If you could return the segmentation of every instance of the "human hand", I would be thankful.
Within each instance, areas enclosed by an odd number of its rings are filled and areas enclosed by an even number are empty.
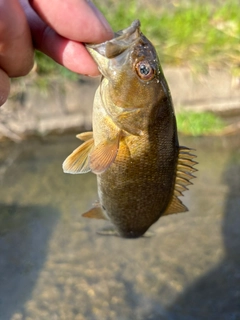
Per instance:
[[[10,82],[9,77],[21,76],[27,74],[31,70],[33,63],[33,57],[34,55],[30,31],[23,11],[18,1],[10,0],[0,0],[0,106],[4,103],[8,96],[10,88]]]
[[[89,0],[67,0],[60,2],[57,0],[32,0],[30,3],[26,0],[8,0],[0,0],[0,106],[5,102],[9,93],[10,85],[9,77],[16,77],[25,75],[31,70],[33,63],[34,50],[33,46],[48,55],[56,61],[74,72],[93,76],[99,74],[99,72],[95,63],[85,48],[84,43],[99,43],[111,38],[113,34],[105,19]]]

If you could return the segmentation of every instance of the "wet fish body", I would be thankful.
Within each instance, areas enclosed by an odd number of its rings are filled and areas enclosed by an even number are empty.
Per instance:
[[[117,32],[112,40],[100,44],[87,46],[89,51],[97,63],[103,76],[99,87],[95,95],[93,111],[93,132],[82,133],[77,137],[85,142],[72,153],[63,163],[63,171],[70,173],[83,173],[91,171],[97,175],[99,202],[82,216],[92,218],[97,218],[109,220],[113,223],[116,233],[123,237],[136,238],[141,236],[162,216],[174,213],[188,211],[178,197],[186,190],[193,176],[195,161],[191,149],[179,146],[176,122],[170,92],[153,45],[140,31],[140,23],[137,19],[127,29]]]

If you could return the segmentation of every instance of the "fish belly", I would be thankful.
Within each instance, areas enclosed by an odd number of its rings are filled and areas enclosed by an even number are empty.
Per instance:
[[[171,162],[165,163],[164,158],[159,155],[155,152],[155,154],[140,141],[135,141],[136,147],[133,143],[130,147],[126,143],[122,142],[120,146],[119,154],[116,160],[105,173],[98,175],[98,189],[100,202],[107,216],[116,227],[119,233],[125,237],[138,237],[144,234],[149,227],[160,218],[172,197],[174,181],[175,163]],[[131,150],[133,154],[137,146],[139,152],[135,156],[131,156]],[[121,150],[125,147],[128,151],[124,152]]]

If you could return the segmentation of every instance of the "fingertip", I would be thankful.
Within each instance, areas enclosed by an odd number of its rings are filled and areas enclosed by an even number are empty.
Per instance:
[[[72,41],[68,41],[62,53],[61,62],[64,66],[74,72],[94,77],[100,75],[99,69],[98,69],[97,65],[83,44],[76,42]]]
[[[31,0],[31,5],[44,22],[63,37],[73,41],[93,43],[99,43],[110,39],[114,36],[110,26],[105,18],[102,14],[92,2],[88,0],[71,0],[59,2],[59,0],[42,0]]]

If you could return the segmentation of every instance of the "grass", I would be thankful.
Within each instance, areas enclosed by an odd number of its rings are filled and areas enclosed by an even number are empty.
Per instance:
[[[65,77],[72,80],[77,80],[79,77],[76,73],[72,72],[69,70],[53,61],[52,59],[45,55],[41,52],[40,51],[36,51],[35,54],[35,58],[37,65],[37,70],[38,74],[42,75],[57,74],[61,76]]]
[[[176,115],[178,128],[178,131],[184,134],[194,136],[200,136],[217,133],[221,131],[225,126],[223,121],[219,117],[212,113],[208,112],[203,112],[199,113],[195,112],[191,112],[183,111],[185,112],[181,112]]]

